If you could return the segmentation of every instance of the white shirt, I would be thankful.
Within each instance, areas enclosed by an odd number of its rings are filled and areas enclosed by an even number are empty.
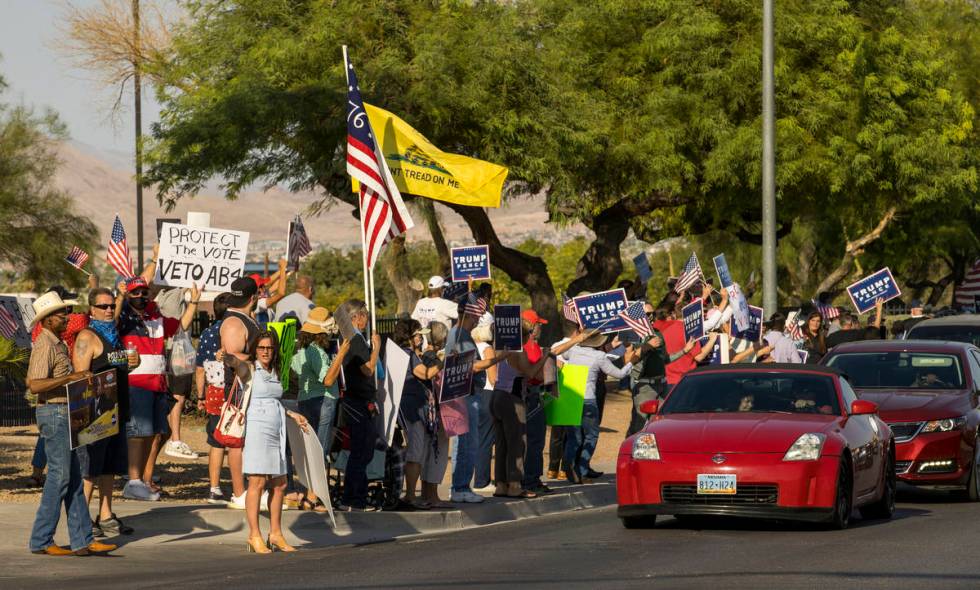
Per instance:
[[[281,322],[290,317],[296,317],[300,326],[307,321],[309,313],[315,306],[313,302],[299,293],[294,292],[280,300],[276,307],[276,321]]]
[[[427,327],[430,322],[436,321],[445,325],[448,330],[452,327],[452,320],[458,319],[458,307],[456,303],[440,297],[428,297],[419,299],[411,315],[412,319],[418,320],[423,327]]]
[[[484,351],[492,347],[491,345],[485,342],[474,342],[477,348],[478,354],[478,360],[482,360]],[[489,379],[486,379],[484,389],[490,391],[494,390],[494,386],[490,383]]]
[[[574,346],[561,355],[567,364],[588,366],[588,372],[584,395],[585,400],[596,401],[596,386],[600,373],[604,374],[615,379],[620,379],[629,375],[632,368],[632,363],[627,363],[621,368],[616,367],[603,351],[592,348],[580,346]]]
[[[724,312],[720,312],[717,308],[712,308],[705,314],[704,323],[704,328],[705,332],[713,331],[721,328],[725,323],[729,322],[733,314],[733,310],[731,306],[727,306]]]

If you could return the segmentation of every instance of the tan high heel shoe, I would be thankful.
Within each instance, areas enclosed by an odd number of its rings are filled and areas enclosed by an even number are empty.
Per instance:
[[[274,536],[270,535],[268,538],[268,544],[273,550],[277,550],[283,552],[294,552],[298,550],[287,543],[285,539],[282,535]]]
[[[252,553],[265,554],[272,553],[272,551],[264,541],[259,537],[250,537],[247,541],[246,549],[248,553]]]

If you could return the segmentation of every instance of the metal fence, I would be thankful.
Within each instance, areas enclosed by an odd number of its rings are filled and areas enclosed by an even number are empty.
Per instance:
[[[25,397],[26,385],[22,382],[7,378],[0,378],[0,426],[23,426],[34,424],[36,420],[34,410],[28,403]]]

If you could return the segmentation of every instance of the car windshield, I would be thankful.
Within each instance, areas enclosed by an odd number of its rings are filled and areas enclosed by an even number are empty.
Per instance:
[[[907,336],[908,339],[940,340],[969,343],[974,345],[980,347],[980,326],[952,325],[941,325],[937,326],[914,326]]]
[[[757,412],[764,413],[807,413],[835,415],[841,411],[832,376],[805,374],[763,374],[707,373],[687,376],[677,385],[664,403],[660,414]]]
[[[959,389],[963,387],[963,376],[959,359],[956,355],[947,354],[910,352],[857,352],[833,354],[827,361],[827,365],[838,369],[847,374],[851,385],[858,388],[912,388],[935,389]]]

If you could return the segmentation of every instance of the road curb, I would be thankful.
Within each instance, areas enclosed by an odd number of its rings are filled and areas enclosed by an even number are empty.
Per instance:
[[[447,532],[580,510],[608,506],[616,502],[615,484],[611,481],[582,486],[571,486],[558,489],[555,493],[537,498],[524,500],[492,498],[481,504],[467,504],[454,509],[410,512],[336,513],[337,529],[331,528],[328,515],[289,509],[283,513],[283,528],[302,544],[321,545],[361,544],[389,541],[404,537]],[[172,542],[174,536],[185,540],[198,539],[223,542],[225,535],[233,535],[235,543],[239,541],[247,528],[244,511],[203,504],[157,504],[152,506],[142,503],[126,502],[117,504],[119,514],[137,529],[139,538],[150,540],[157,535]],[[268,530],[268,517],[264,512],[261,517],[263,530]]]

